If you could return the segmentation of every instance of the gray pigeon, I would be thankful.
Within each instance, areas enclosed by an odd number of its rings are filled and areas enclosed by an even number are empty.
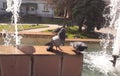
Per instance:
[[[50,42],[46,44],[46,45],[50,46],[47,48],[47,51],[52,51],[53,50],[53,46],[57,47],[56,48],[56,51],[58,47],[61,51],[62,49],[60,47],[62,44],[64,47],[64,44],[66,36],[65,34],[66,34],[65,28],[61,28],[57,35],[53,36]]]
[[[74,48],[76,52],[80,52],[83,51],[88,48],[86,44],[82,42],[70,42],[70,45]]]

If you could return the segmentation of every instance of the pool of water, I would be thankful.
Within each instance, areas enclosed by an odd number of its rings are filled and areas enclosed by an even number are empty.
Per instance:
[[[106,50],[103,50],[101,46],[100,47],[99,43],[87,43],[88,47],[88,52],[87,50],[84,54],[83,52],[84,56],[83,67],[82,76],[120,76],[120,68],[119,70],[120,64],[120,58],[118,58],[117,63],[115,67],[113,67],[113,64],[109,61],[112,60],[112,49],[110,48]]]
[[[25,45],[29,46],[36,45],[44,45],[51,40],[49,39],[51,38],[46,38],[48,37],[44,38],[38,37],[40,38],[36,37],[38,38],[30,37],[25,37],[21,39],[21,45]],[[0,45],[4,45],[4,41],[3,38],[0,38]],[[14,44],[13,43],[13,45],[14,45]]]
[[[84,57],[83,61],[84,59],[83,64],[83,68],[82,75],[80,76],[106,76],[104,74],[96,70],[94,70],[90,68],[89,68],[88,64],[89,66],[89,61],[87,62],[84,61],[87,60],[88,60],[85,56],[92,52],[96,52],[97,54],[97,52],[102,50],[102,48],[99,43],[86,43],[88,46],[88,51],[85,52],[88,54],[84,55]]]
[[[49,37],[23,37],[21,40],[21,45],[29,45],[27,46],[32,45],[30,46],[35,45],[44,45],[49,42],[51,38]],[[86,44],[90,47],[88,48],[92,48],[90,49],[95,50],[96,48],[96,51],[99,47],[100,48],[98,43],[92,43],[91,45],[91,42]],[[1,36],[0,39],[0,45],[4,45],[4,40]],[[65,45],[69,45],[70,42],[65,42]]]

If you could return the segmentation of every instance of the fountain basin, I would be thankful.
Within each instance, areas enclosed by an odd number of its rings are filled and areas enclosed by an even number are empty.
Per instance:
[[[17,48],[13,46],[0,46],[0,75],[3,76],[79,76],[81,75],[83,60],[83,54],[77,54],[73,51],[74,49],[70,46],[62,46],[63,51],[53,50],[55,51],[50,52],[46,51],[47,46],[18,46]]]

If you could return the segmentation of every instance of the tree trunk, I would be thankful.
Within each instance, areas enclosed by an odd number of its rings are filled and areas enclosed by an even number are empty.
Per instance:
[[[80,24],[78,30],[80,32],[82,32],[82,26]]]
[[[65,7],[64,10],[64,18],[67,18],[67,7]]]

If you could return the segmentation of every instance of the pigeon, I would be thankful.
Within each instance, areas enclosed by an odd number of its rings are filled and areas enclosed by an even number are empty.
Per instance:
[[[61,28],[57,35],[56,35],[52,37],[50,42],[46,44],[50,47],[47,48],[47,51],[52,51],[53,50],[53,46],[57,47],[56,48],[56,51],[58,47],[61,51],[62,49],[60,47],[62,44],[64,47],[65,37],[66,39],[65,32],[66,34],[65,28]]]
[[[70,42],[70,45],[74,48],[76,52],[80,52],[83,51],[89,47],[84,43],[82,42]]]

